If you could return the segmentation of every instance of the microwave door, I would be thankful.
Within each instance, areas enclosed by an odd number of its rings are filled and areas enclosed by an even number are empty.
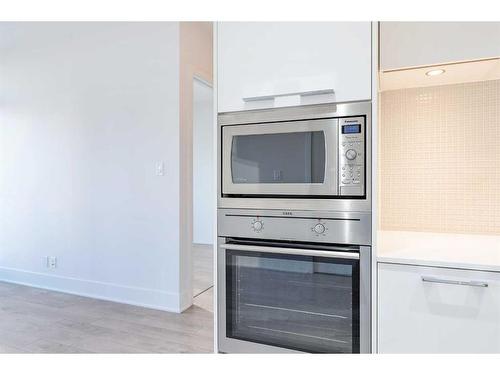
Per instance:
[[[222,128],[222,167],[223,196],[338,196],[338,119],[332,119],[316,120],[248,125],[226,126]]]

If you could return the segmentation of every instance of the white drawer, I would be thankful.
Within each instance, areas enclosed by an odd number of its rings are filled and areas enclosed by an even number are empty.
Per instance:
[[[441,268],[379,263],[378,268],[378,350],[381,353],[500,353],[500,273]]]

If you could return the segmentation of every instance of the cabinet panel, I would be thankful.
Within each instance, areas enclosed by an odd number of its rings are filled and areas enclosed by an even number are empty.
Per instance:
[[[360,100],[369,100],[371,96],[371,22],[365,22],[234,22],[223,22],[218,24],[218,111],[223,112],[250,109]],[[269,97],[264,100],[244,100],[256,97]],[[309,93],[310,95],[298,95],[301,93]]]
[[[440,268],[379,263],[378,282],[378,352],[383,353],[500,353],[500,273]],[[456,282],[467,283],[472,281],[474,285],[461,285]],[[429,280],[424,282],[422,278]]]
[[[500,57],[500,22],[380,22],[380,67],[382,71],[412,67],[433,65],[490,58]]]

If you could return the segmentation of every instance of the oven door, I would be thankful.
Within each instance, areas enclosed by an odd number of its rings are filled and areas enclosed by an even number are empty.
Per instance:
[[[316,120],[224,126],[222,128],[222,196],[303,197],[318,196],[329,197],[338,195],[338,119],[321,119]]]
[[[347,252],[345,248],[320,246],[298,247],[289,244],[283,248],[281,243],[266,242],[266,244],[241,241],[225,243],[222,239],[218,249],[218,348],[220,352],[232,353],[287,352],[334,353],[351,353],[370,352],[370,301],[369,284],[370,270],[369,251],[353,250]]]

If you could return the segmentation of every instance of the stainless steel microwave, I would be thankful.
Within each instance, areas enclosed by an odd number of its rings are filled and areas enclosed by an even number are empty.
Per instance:
[[[220,160],[219,191],[219,208],[327,209],[370,211],[371,194],[371,102],[359,102],[272,109],[219,114],[219,156]]]

